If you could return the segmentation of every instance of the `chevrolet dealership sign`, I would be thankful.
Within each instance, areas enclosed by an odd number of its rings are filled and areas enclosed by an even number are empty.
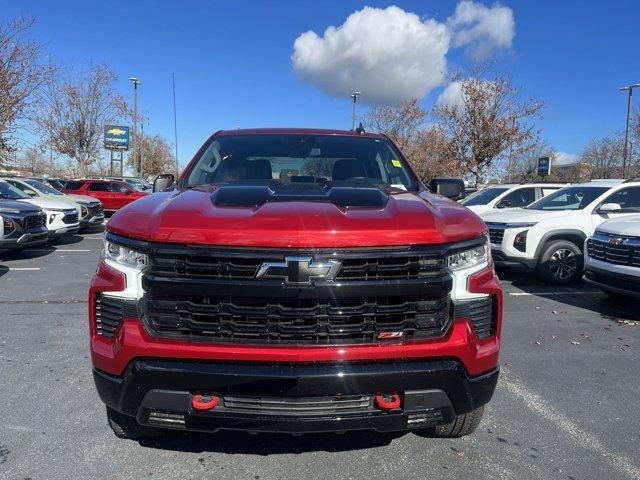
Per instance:
[[[130,130],[128,126],[120,126],[110,125],[105,127],[104,142],[104,148],[112,150],[129,150],[129,132]]]

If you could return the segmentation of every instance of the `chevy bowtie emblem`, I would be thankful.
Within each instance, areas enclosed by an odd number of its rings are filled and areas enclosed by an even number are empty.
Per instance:
[[[284,261],[266,262],[262,263],[256,277],[283,279],[285,284],[290,285],[311,285],[314,280],[333,280],[341,265],[341,262],[337,260],[326,260],[314,261],[312,257],[285,257]]]
[[[616,246],[621,245],[624,243],[624,239],[619,237],[612,237],[611,239],[610,237],[609,243]]]

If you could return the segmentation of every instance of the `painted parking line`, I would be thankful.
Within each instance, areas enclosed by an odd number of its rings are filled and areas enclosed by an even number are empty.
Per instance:
[[[604,293],[597,291],[578,291],[568,290],[566,291],[540,292],[509,292],[508,294],[511,296],[547,296],[570,295],[601,295]]]
[[[40,271],[41,269],[42,268],[36,267],[9,267],[9,271]]]
[[[26,251],[30,252],[39,253],[44,253],[63,252],[89,252],[92,250],[88,249],[60,249],[54,248],[56,249],[27,249]]]

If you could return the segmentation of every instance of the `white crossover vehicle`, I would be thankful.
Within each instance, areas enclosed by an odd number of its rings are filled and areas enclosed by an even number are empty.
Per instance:
[[[73,235],[79,231],[78,208],[70,206],[68,203],[50,198],[31,197],[3,180],[0,180],[0,199],[15,200],[38,206],[43,210],[46,216],[46,225],[50,239]]]
[[[584,275],[583,279],[586,283],[600,287],[605,292],[612,297],[631,297],[640,298],[640,213],[609,220],[598,226],[595,232],[586,242],[584,251],[585,255]]]
[[[595,180],[589,182],[567,186],[524,208],[505,209],[479,215],[488,226],[494,259],[497,265],[518,265],[536,269],[541,279],[552,284],[566,284],[581,278],[583,266],[583,246],[587,237],[591,236],[597,227],[606,220],[621,217],[640,212],[640,180],[625,181],[621,180]]]
[[[524,207],[565,186],[567,184],[541,183],[530,183],[526,184],[505,184],[489,186],[472,194],[459,202],[477,214],[485,213],[497,209]]]
[[[92,226],[102,224],[105,218],[101,202],[93,197],[82,195],[65,194],[46,184],[35,179],[14,177],[0,178],[15,187],[32,198],[47,198],[56,200],[67,203],[71,207],[78,209],[80,230],[83,230]]]

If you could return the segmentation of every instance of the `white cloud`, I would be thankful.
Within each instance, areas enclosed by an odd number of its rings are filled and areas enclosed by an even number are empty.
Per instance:
[[[567,165],[577,163],[579,160],[579,156],[574,154],[569,153],[565,152],[558,151],[554,152],[554,156],[553,165]]]
[[[345,97],[354,91],[363,91],[362,101],[370,103],[390,103],[415,98],[421,98],[444,81],[447,66],[446,57],[450,44],[450,32],[447,26],[432,19],[421,20],[417,15],[405,11],[395,6],[384,9],[367,7],[350,15],[341,26],[327,28],[321,37],[311,30],[302,34],[295,40],[292,60],[294,69],[301,79],[316,86],[329,95]]]
[[[441,107],[459,106],[459,109],[462,105],[462,95],[461,86],[459,81],[454,81],[449,84],[442,92],[438,97],[436,101],[436,106]]]
[[[511,46],[515,33],[515,23],[513,13],[510,8],[496,4],[490,7],[467,0],[459,2],[453,15],[447,19],[447,24],[451,30],[453,37],[453,47],[468,47],[473,56],[478,59],[485,58],[496,48],[507,48]]]

